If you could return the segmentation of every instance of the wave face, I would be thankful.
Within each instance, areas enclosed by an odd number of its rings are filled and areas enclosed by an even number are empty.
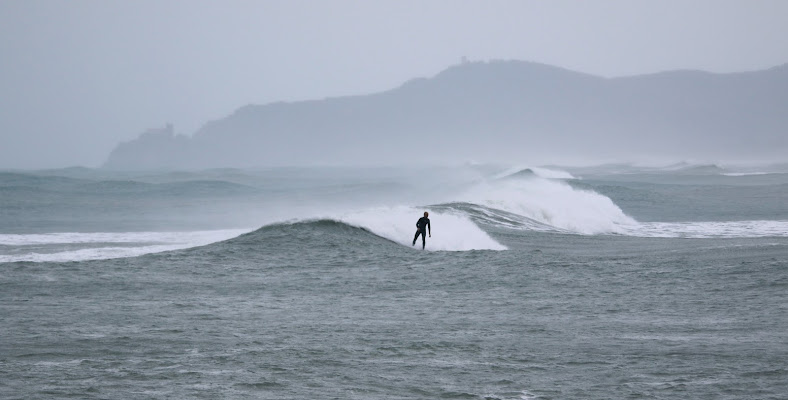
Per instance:
[[[427,238],[426,248],[432,250],[455,251],[482,250],[505,250],[506,247],[497,242],[478,226],[471,221],[469,217],[456,210],[446,209],[442,211],[402,206],[396,207],[375,208],[340,216],[339,220],[354,226],[361,227],[397,243],[410,246],[416,231],[415,223],[424,211],[428,211],[431,222],[435,220],[432,230],[436,235]],[[420,247],[421,236],[415,246]]]

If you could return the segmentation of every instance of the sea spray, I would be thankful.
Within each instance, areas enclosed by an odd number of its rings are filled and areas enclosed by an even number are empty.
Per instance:
[[[609,198],[592,191],[577,189],[562,181],[533,176],[526,178],[493,180],[478,183],[459,196],[459,200],[503,210],[523,216],[559,229],[582,234],[621,233],[624,226],[638,225],[636,221],[627,215]]]

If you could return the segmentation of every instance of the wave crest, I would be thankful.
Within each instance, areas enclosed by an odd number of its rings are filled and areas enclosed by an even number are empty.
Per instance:
[[[627,215],[609,198],[593,191],[576,189],[563,181],[534,177],[529,179],[513,180],[501,180],[479,183],[460,196],[460,201],[484,206],[494,209],[502,210],[560,230],[583,234],[622,233],[625,227],[637,225],[637,221]]]

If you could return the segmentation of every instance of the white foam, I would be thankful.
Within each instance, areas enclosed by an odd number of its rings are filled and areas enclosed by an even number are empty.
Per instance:
[[[460,200],[502,210],[520,215],[561,230],[582,234],[619,233],[625,227],[638,224],[635,220],[628,216],[609,198],[592,191],[577,189],[564,182],[536,177],[522,180],[507,180],[479,183],[460,196]]]
[[[0,245],[17,246],[30,246],[36,248],[20,254],[0,254],[0,262],[30,261],[35,262],[59,262],[78,261],[132,257],[146,254],[201,246],[235,237],[250,231],[251,229],[174,232],[111,232],[77,233],[73,232],[37,234],[0,234]],[[57,246],[57,251],[41,252],[48,246]],[[68,249],[69,245],[80,248]]]
[[[53,244],[100,243],[126,243],[149,242],[169,242],[200,241],[207,237],[215,236],[222,237],[229,234],[241,235],[249,230],[210,230],[209,231],[155,232],[66,232],[35,234],[0,234],[0,245],[30,245]]]
[[[688,238],[744,238],[767,237],[788,237],[788,221],[778,220],[753,220],[749,221],[707,222],[677,222],[673,223],[655,222],[641,223],[635,226],[629,226],[624,228],[621,233],[632,236],[645,237]]]
[[[410,247],[416,231],[416,221],[422,216],[424,211],[429,212],[432,231],[436,235],[427,238],[426,250],[456,251],[481,250],[506,250],[506,247],[497,242],[470,220],[467,216],[446,212],[434,212],[429,209],[400,206],[401,207],[381,207],[343,214],[337,219],[348,224],[366,229],[380,236]],[[421,236],[415,246],[421,248]]]

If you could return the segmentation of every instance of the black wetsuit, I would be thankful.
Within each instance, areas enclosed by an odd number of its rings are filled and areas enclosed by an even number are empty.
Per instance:
[[[414,237],[413,241],[413,245],[415,245],[416,241],[421,234],[422,236],[423,248],[425,248],[426,244],[427,229],[429,229],[431,235],[431,230],[430,221],[427,217],[423,217],[418,220],[416,224],[417,228],[417,231]]]

